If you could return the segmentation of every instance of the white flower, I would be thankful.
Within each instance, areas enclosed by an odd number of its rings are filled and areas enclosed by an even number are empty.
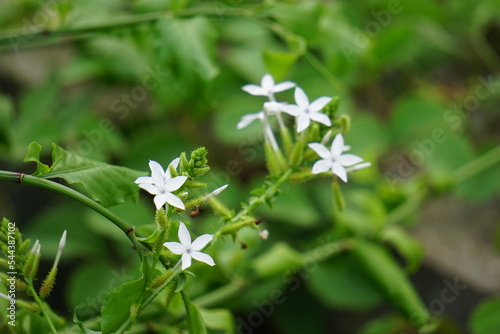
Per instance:
[[[354,165],[363,161],[363,159],[353,154],[342,154],[344,147],[344,140],[342,135],[338,134],[334,139],[330,151],[323,145],[319,143],[310,143],[309,147],[315,151],[322,159],[317,161],[313,166],[312,171],[313,174],[323,173],[331,169],[333,173],[339,177],[345,182],[347,182],[347,170],[343,167]]]
[[[275,85],[273,77],[269,74],[265,74],[261,81],[261,86],[256,85],[252,84],[246,85],[241,88],[248,93],[255,96],[266,96],[272,101],[274,101],[274,93],[276,93],[284,91],[294,87],[295,83],[288,81],[283,82]]]
[[[167,203],[177,208],[184,210],[185,209],[184,202],[172,193],[170,193],[177,190],[184,184],[187,179],[187,176],[179,176],[172,178],[169,168],[165,171],[164,171],[162,166],[156,161],[150,160],[149,165],[151,172],[151,177],[139,177],[135,182],[140,188],[144,189],[154,196],[155,194],[154,201],[157,210]],[[174,169],[177,168],[180,159],[176,157],[170,164]]]
[[[331,126],[331,122],[330,118],[326,115],[319,112],[322,109],[332,100],[330,97],[321,97],[310,103],[308,98],[304,91],[300,88],[296,87],[294,95],[295,99],[296,105],[285,105],[283,111],[291,115],[296,117],[297,121],[297,132],[301,132],[306,129],[310,125],[311,121],[315,121],[323,124],[327,126]]]
[[[250,124],[255,120],[258,119],[262,121],[263,120],[265,116],[263,111],[259,111],[261,112],[251,114],[247,114],[243,116],[237,125],[237,129],[241,129],[246,127]]]
[[[191,238],[189,232],[182,221],[179,226],[178,235],[180,243],[176,242],[165,242],[163,245],[169,249],[173,253],[178,255],[182,255],[182,271],[191,266],[191,259],[194,258],[195,260],[203,262],[211,266],[216,264],[210,255],[200,252],[213,238],[213,235],[209,234],[205,234],[200,236],[191,243]]]
[[[264,103],[263,110],[257,113],[247,114],[242,117],[240,121],[237,125],[237,129],[241,129],[246,127],[254,121],[258,119],[262,122],[268,116],[278,116],[283,110],[286,104],[273,101],[269,101]]]

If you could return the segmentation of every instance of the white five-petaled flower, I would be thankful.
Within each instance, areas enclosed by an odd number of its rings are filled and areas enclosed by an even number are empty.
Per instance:
[[[265,74],[261,80],[261,84],[260,86],[252,84],[246,85],[241,88],[248,93],[255,96],[267,96],[270,101],[275,101],[274,93],[276,93],[284,91],[294,87],[295,83],[288,81],[276,84],[275,85],[273,77],[269,74]]]
[[[315,151],[322,159],[317,161],[313,166],[312,171],[313,174],[323,173],[330,170],[345,182],[347,182],[347,172],[345,167],[354,165],[363,161],[363,159],[353,154],[342,154],[344,147],[344,140],[342,135],[338,134],[334,139],[330,151],[323,145],[319,143],[310,143],[309,147]]]
[[[216,264],[210,255],[200,252],[213,238],[213,235],[209,234],[205,234],[200,236],[191,243],[191,238],[188,230],[182,221],[179,226],[178,235],[180,243],[176,242],[165,242],[164,245],[166,247],[173,253],[178,255],[182,255],[181,262],[182,260],[182,271],[191,266],[191,259],[193,258],[198,261],[203,262],[211,266]]]
[[[187,176],[182,176],[172,177],[170,173],[170,168],[169,166],[165,172],[162,167],[157,161],[150,160],[149,165],[151,172],[151,176],[139,177],[135,182],[141,188],[149,192],[150,194],[155,195],[154,200],[157,210],[167,203],[177,208],[184,210],[185,208],[184,204],[181,199],[171,193],[177,190],[186,182]],[[176,158],[169,165],[176,169],[179,163],[180,158]]]
[[[310,103],[308,98],[304,91],[300,87],[296,87],[294,94],[296,105],[288,105],[284,106],[283,111],[291,115],[296,117],[297,123],[297,132],[299,133],[308,128],[312,120],[321,123],[327,126],[331,126],[331,120],[327,115],[319,112],[322,109],[332,100],[330,97],[321,97]]]

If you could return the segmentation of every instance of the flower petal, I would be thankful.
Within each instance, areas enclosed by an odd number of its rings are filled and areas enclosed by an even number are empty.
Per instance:
[[[188,230],[184,223],[181,222],[179,226],[178,235],[180,242],[187,248],[189,248],[191,245],[191,238]]]
[[[284,106],[282,111],[292,116],[294,116],[296,117],[300,115],[303,111],[304,110],[300,107],[296,105],[286,105]]]
[[[182,254],[186,252],[186,248],[183,244],[176,242],[165,242],[163,245],[168,248],[171,252],[178,255]]]
[[[280,103],[273,101],[269,101],[271,102],[265,102],[263,108],[265,113],[266,113],[269,115],[275,115],[280,113],[285,105],[284,103]]]
[[[192,242],[191,247],[192,250],[198,251],[202,249],[213,239],[213,235],[209,234],[205,234],[203,235],[202,235],[197,238]]]
[[[158,187],[162,187],[164,182],[164,171],[161,165],[157,162],[150,159],[149,166],[151,170],[151,176],[155,185]]]
[[[332,165],[332,172],[335,174],[345,182],[347,182],[347,173],[345,169],[340,163],[336,162],[335,161]]]
[[[169,165],[169,166],[172,165],[174,169],[178,169],[177,168],[179,164],[180,160],[180,158],[178,157],[173,160],[172,161]]]
[[[311,112],[315,112],[319,111],[325,107],[332,99],[331,97],[321,97],[317,99],[310,104],[309,109]]]
[[[267,96],[268,92],[272,91],[272,90],[274,86],[274,81],[273,77],[269,74],[265,74],[262,79],[261,82],[261,86],[262,88],[266,93]]]
[[[157,195],[160,191],[154,184],[148,183],[143,183],[139,184],[139,187],[147,191],[151,194],[153,195]]]
[[[137,178],[134,182],[137,184],[146,183],[151,183],[151,184],[153,183],[153,179],[149,176],[145,176]]]
[[[280,92],[287,90],[296,86],[296,85],[294,82],[286,81],[275,85],[272,91],[275,93]]]
[[[337,157],[341,155],[344,145],[344,140],[342,134],[338,134],[334,139],[332,143],[331,150],[333,157]]]
[[[304,108],[302,109],[307,109],[309,106],[309,100],[307,96],[303,90],[299,87],[296,87],[294,94],[295,101],[298,106]]]
[[[258,119],[263,119],[263,112],[258,112],[260,113],[248,114],[243,116],[237,125],[237,129],[241,129],[248,126],[250,124],[255,120]]]
[[[184,270],[191,266],[191,255],[187,253],[184,253],[182,256],[181,261],[182,259],[182,270]]]
[[[331,169],[332,167],[332,163],[330,160],[320,159],[322,160],[318,160],[313,166],[312,171],[313,174],[317,174],[325,172]]]
[[[299,133],[306,129],[310,124],[310,120],[309,115],[305,114],[300,114],[297,119],[297,132]]]
[[[331,152],[323,145],[319,143],[309,143],[308,146],[312,149],[322,158],[331,160],[332,158]]]
[[[246,85],[242,87],[242,91],[243,90],[248,93],[255,96],[266,96],[267,94],[267,92],[261,87],[257,85],[249,84],[251,85]]]
[[[311,119],[315,121],[323,124],[327,126],[332,126],[330,118],[325,114],[318,112],[311,112],[309,115]]]
[[[167,202],[167,198],[165,193],[161,194],[157,194],[153,199],[157,210],[158,210]]]
[[[178,176],[171,179],[166,182],[163,189],[168,192],[171,192],[177,190],[186,182],[187,178],[187,176]]]
[[[345,154],[338,157],[337,156],[337,161],[343,166],[351,166],[355,164],[359,163],[363,161],[363,159],[355,155],[351,154]]]
[[[203,262],[211,266],[214,266],[215,264],[215,263],[212,257],[207,254],[200,252],[196,251],[192,251],[191,254],[192,258],[193,258],[198,261]]]
[[[163,194],[165,196],[166,200],[167,203],[179,209],[184,210],[185,210],[185,208],[184,204],[180,198],[169,192],[167,192]]]

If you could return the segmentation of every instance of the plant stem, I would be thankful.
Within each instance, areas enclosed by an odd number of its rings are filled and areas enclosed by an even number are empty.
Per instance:
[[[262,278],[256,277],[249,279],[243,278],[249,276],[245,275],[242,277],[237,277],[225,285],[193,300],[196,305],[207,308],[217,306],[226,301],[240,294],[251,285],[258,282]],[[341,252],[351,248],[355,245],[354,240],[348,239],[330,242],[321,245],[301,255],[303,263],[310,263],[311,261],[320,262],[325,260]],[[282,275],[288,275],[291,273],[287,270]],[[300,270],[301,266],[297,267],[297,271]]]
[[[224,16],[248,16],[253,15],[253,11],[249,10],[221,8],[194,8],[192,9],[185,9],[177,11],[164,11],[142,14],[131,15],[104,23],[81,27],[54,29],[50,30],[46,28],[38,29],[36,31],[26,33],[25,31],[34,28],[27,25],[20,29],[3,32],[0,36],[0,50],[14,49],[16,52],[18,47],[29,47],[38,46],[41,41],[43,45],[54,44],[67,40],[75,40],[89,35],[93,33],[97,33],[112,30],[128,28],[143,24],[153,23],[163,18],[187,18],[200,15],[219,17]],[[21,41],[18,46],[13,46],[12,41]]]
[[[46,305],[39,297],[35,289],[34,288],[32,279],[31,278],[26,280],[28,284],[28,288],[29,290],[36,302],[39,306],[42,314],[43,314],[46,321],[52,333],[57,334],[57,331],[50,318],[49,313],[46,307]]]
[[[290,169],[285,172],[268,188],[266,190],[263,194],[257,197],[251,197],[248,202],[248,205],[241,210],[228,224],[236,223],[243,217],[249,215],[254,211],[256,207],[270,199],[277,193],[280,186],[285,182],[286,182],[291,174],[292,170]]]
[[[454,174],[454,179],[456,183],[460,183],[465,181],[471,178],[489,168],[500,162],[500,146],[498,146],[478,157],[456,170]]]
[[[4,171],[0,171],[0,181],[7,181],[20,183],[24,185],[28,185],[40,187],[57,192],[70,197],[79,201],[100,214],[106,218],[123,231],[132,243],[136,246],[137,240],[135,237],[144,237],[134,231],[133,227],[128,224],[122,219],[98,203],[81,193],[62,184],[46,179],[20,173]],[[146,242],[141,242],[141,244],[152,252],[155,248],[150,244]],[[168,264],[168,261],[162,257],[159,258],[164,265]],[[141,249],[137,249],[140,255]]]
[[[172,271],[171,276],[159,287],[149,292],[149,293],[141,304],[137,312],[139,315],[144,309],[147,306],[157,297],[162,290],[180,274],[182,261],[180,259],[172,269],[168,269]],[[132,318],[128,318],[116,332],[116,334],[121,334],[125,332],[132,322]]]

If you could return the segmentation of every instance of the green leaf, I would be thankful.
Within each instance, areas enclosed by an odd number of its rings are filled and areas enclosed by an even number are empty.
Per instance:
[[[182,291],[181,293],[183,298],[186,310],[186,318],[188,329],[190,334],[206,334],[207,332],[206,328],[204,324],[202,315],[198,306],[192,303],[189,298],[186,292]]]
[[[216,33],[209,20],[201,17],[196,17],[188,19],[163,19],[158,22],[158,27],[163,39],[162,43],[166,43],[167,52],[171,52],[176,62],[185,74],[195,75],[206,81],[213,79],[219,72],[215,62],[215,51]]]
[[[253,267],[260,277],[269,277],[283,273],[296,268],[302,263],[301,255],[285,243],[281,242],[274,245],[272,248],[255,259],[253,263]]]
[[[53,143],[52,164],[50,168],[39,161],[41,146],[35,142],[29,145],[29,151],[24,161],[27,162],[35,162],[37,165],[37,171],[33,175],[45,178],[62,178],[70,184],[77,186],[83,190],[82,192],[94,200],[100,202],[104,207],[115,205],[124,202],[127,198],[137,199],[139,189],[133,181],[138,177],[147,173],[137,171],[123,167],[115,166],[85,158],[71,152],[65,150]]]
[[[413,272],[417,269],[420,264],[424,254],[422,245],[415,239],[403,229],[398,226],[393,226],[383,231],[383,239],[393,245],[402,256],[404,256],[407,262],[407,266],[406,267],[408,272]]]
[[[109,333],[113,333],[118,330],[125,321],[130,318],[136,316],[130,313],[133,306],[140,303],[144,292],[154,278],[160,274],[159,270],[155,270],[146,276],[144,273],[146,270],[146,264],[144,261],[141,270],[143,274],[141,278],[121,285],[116,288],[110,293],[105,298],[101,313],[101,329],[104,334]]]
[[[35,142],[32,142],[28,147],[28,153],[24,159],[23,161],[26,162],[34,162],[37,164],[37,168],[35,172],[35,173],[32,174],[35,176],[39,176],[48,173],[50,170],[49,166],[40,162],[40,153],[42,149],[41,145]]]
[[[475,310],[471,318],[470,323],[470,327],[473,334],[497,334],[500,327],[500,297],[495,299],[491,299],[484,302]]]
[[[226,334],[231,334],[235,332],[233,315],[229,310],[223,309],[213,309],[209,310],[200,308],[201,315],[206,326],[209,329],[221,331]]]
[[[310,273],[311,277],[305,282],[314,296],[325,305],[345,310],[360,310],[370,308],[379,304],[383,301],[384,297],[382,293],[374,282],[368,278],[360,268],[360,262],[351,254],[347,253],[318,264],[318,268]]]
[[[391,302],[395,306],[408,318],[410,322],[424,332],[433,328],[436,324],[412,285],[403,271],[389,253],[382,247],[376,244],[367,242],[357,244],[352,253],[359,262],[366,273],[379,287]]]

